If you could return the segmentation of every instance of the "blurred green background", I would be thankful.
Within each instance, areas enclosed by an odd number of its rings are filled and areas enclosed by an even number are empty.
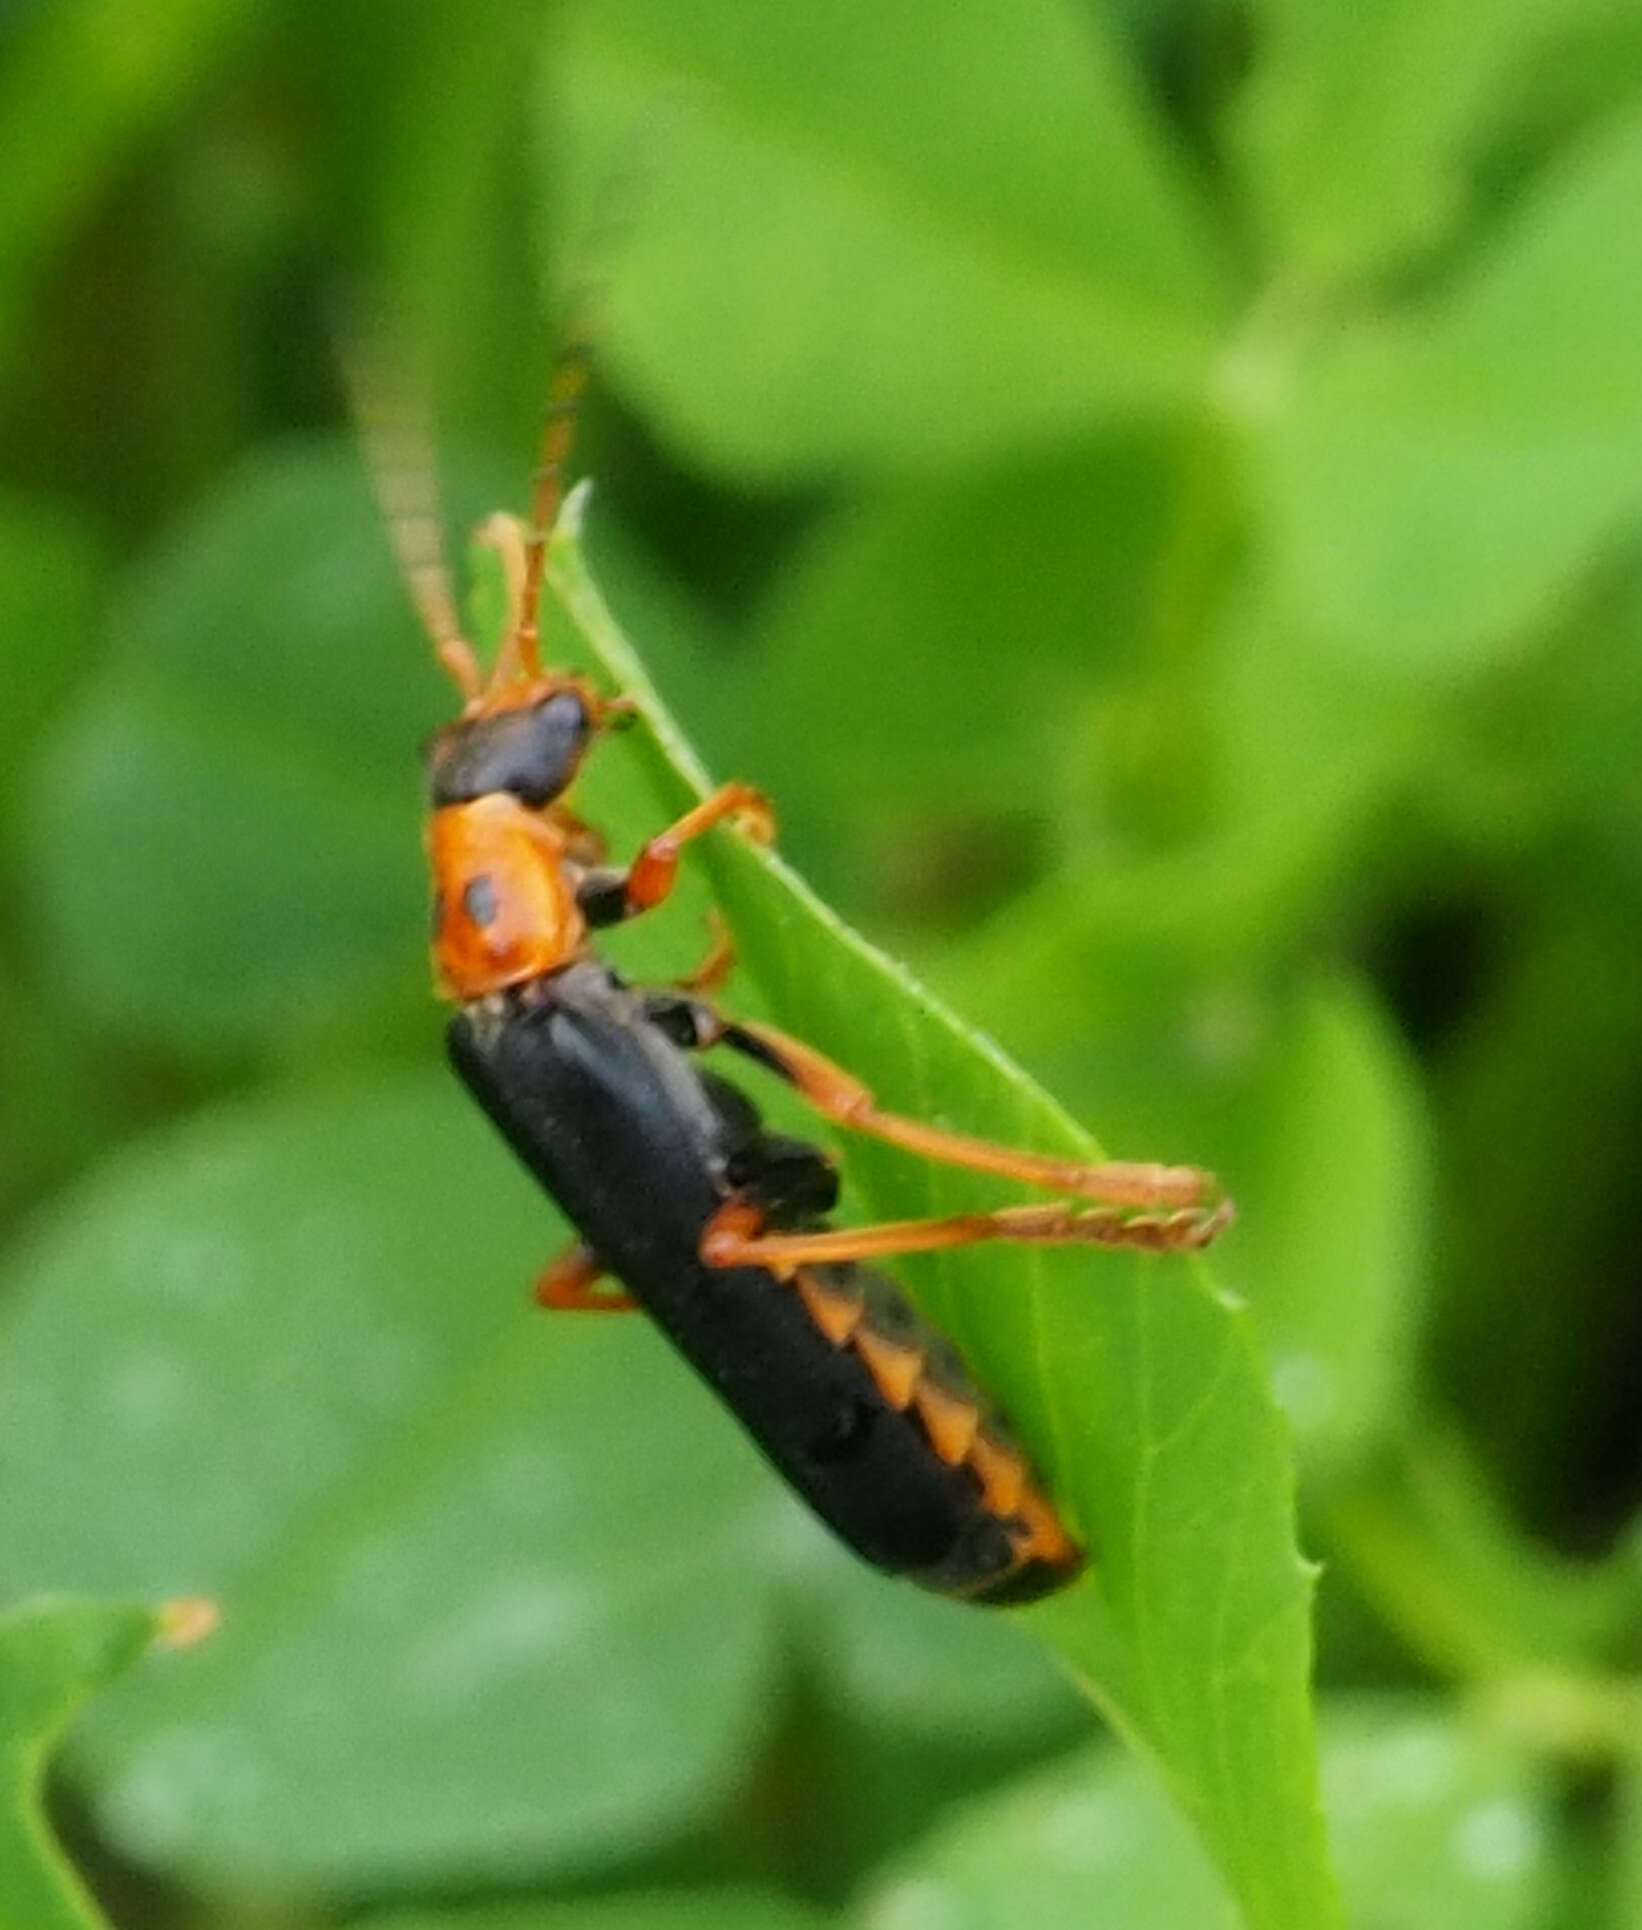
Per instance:
[[[375,0],[19,0],[0,17],[0,771],[0,1604],[49,1588],[142,1598],[225,1591],[235,1616],[213,1646],[147,1662],[74,1732],[50,1814],[113,1921],[136,1930],[334,1924],[884,1930],[1222,1922],[1218,1883],[1154,1792],[1021,1629],[880,1584],[822,1545],[693,1385],[642,1333],[544,1334],[519,1308],[552,1229],[443,1074],[427,980],[417,744],[449,705],[398,591],[347,422],[334,355],[339,313],[376,292],[426,351],[452,532],[525,492],[555,330],[571,289],[596,284],[601,374],[582,429],[594,567],[656,682],[712,770],[768,789],[797,870],[1040,1078],[1117,1153],[1215,1165],[1242,1208],[1216,1274],[1248,1303],[1300,1465],[1300,1544],[1322,1561],[1317,1658],[1325,1794],[1350,1921],[1371,1928],[1642,1925],[1642,735],[1642,15],[1626,0],[834,0],[782,9],[733,0],[476,1],[457,13]],[[624,956],[664,976],[699,950],[700,889]],[[625,850],[657,821],[617,773],[587,804]],[[50,1675],[28,1630],[0,1648],[0,1711]],[[64,1684],[110,1673],[63,1624]]]

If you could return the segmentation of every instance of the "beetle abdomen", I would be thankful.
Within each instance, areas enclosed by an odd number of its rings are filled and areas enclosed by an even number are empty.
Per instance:
[[[1081,1557],[1017,1449],[947,1343],[921,1321],[891,1282],[858,1266],[801,1267],[789,1281],[759,1267],[710,1268],[700,1259],[699,1240],[710,1218],[767,1159],[788,1161],[815,1150],[765,1133],[750,1100],[698,1068],[638,1012],[637,1001],[603,965],[589,961],[457,1011],[448,1034],[452,1058],[465,1083],[607,1270],[646,1309],[735,1414],[767,1457],[828,1525],[868,1561],[939,1591],[987,1601],[1026,1601],[1064,1582]]]

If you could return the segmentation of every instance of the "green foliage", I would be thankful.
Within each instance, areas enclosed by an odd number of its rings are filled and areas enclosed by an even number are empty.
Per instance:
[[[1096,1270],[1076,1248],[933,1257],[906,1271],[937,1318],[1033,1442],[1094,1556],[1095,1573],[1036,1617],[1115,1723],[1155,1755],[1184,1805],[1199,1820],[1253,1924],[1325,1924],[1334,1909],[1312,1789],[1307,1575],[1292,1545],[1292,1480],[1283,1433],[1244,1320],[1202,1280],[1201,1265],[1126,1256]],[[1098,1158],[1101,1150],[980,1038],[933,1004],[914,982],[856,939],[771,856],[723,844],[710,858],[718,897],[773,1009],[805,1038],[869,1071],[882,1104],[917,1117],[949,1117],[998,1140]],[[975,1178],[885,1149],[845,1144],[844,1160],[876,1218],[944,1217],[986,1195]],[[649,696],[643,672],[602,607],[572,541],[554,571],[567,601],[620,686]],[[692,798],[688,758],[675,753],[674,806]],[[669,746],[672,726],[659,720],[658,748]]]
[[[0,1616],[0,1770],[5,1786],[0,1798],[0,1922],[10,1930],[94,1930],[105,1921],[51,1836],[43,1810],[43,1782],[48,1755],[86,1698],[128,1670],[161,1631],[162,1618],[153,1611],[128,1603],[99,1602],[63,1597],[30,1600]]]
[[[368,1921],[366,1930],[820,1930],[834,1919],[773,1893],[716,1889],[623,1895],[577,1903],[520,1905],[398,1914]]]
[[[425,884],[404,819],[417,808],[413,747],[434,714],[428,682],[414,663],[388,675],[404,639],[399,593],[351,451],[295,448],[271,457],[223,493],[191,540],[156,558],[114,617],[114,656],[38,767],[30,815],[45,941],[62,963],[79,1006],[189,1057],[247,1050],[282,1033],[319,1030],[419,968]]]
[[[0,89],[0,863],[0,1597],[220,1598],[222,1635],[97,1697],[63,1758],[68,1833],[131,1930],[349,1921],[400,1930],[1201,1923],[1300,1928],[1354,1925],[1604,1930],[1642,1920],[1635,1221],[1642,1184],[1642,362],[1642,30],[1613,0],[1075,5],[862,0],[757,10],[742,0],[491,0],[445,19],[408,5],[60,0],[7,19]],[[741,953],[727,1000],[812,1039],[904,1110],[1020,1142],[1209,1163],[1227,1178],[1241,1221],[1204,1265],[1075,1252],[962,1253],[902,1270],[1011,1415],[1094,1558],[1079,1585],[1024,1617],[987,1616],[886,1584],[832,1548],[642,1324],[538,1320],[524,1291],[565,1230],[440,1070],[427,975],[416,746],[452,702],[405,610],[330,370],[332,317],[372,290],[427,363],[453,530],[524,493],[554,324],[585,299],[602,373],[583,443],[599,492],[558,552],[549,652],[645,696],[648,725],[599,748],[576,802],[624,857],[713,771],[775,798],[781,863],[720,834],[693,856],[676,903],[610,943],[624,970],[662,981],[689,968],[716,902]],[[39,1818],[38,1755],[76,1700],[150,1639],[149,1613],[71,1605],[3,1621],[0,1695],[23,1749],[0,1819],[0,1916],[92,1922]],[[851,1217],[950,1212],[1014,1195],[878,1148],[841,1143]],[[1319,1554],[1320,1785],[1308,1709],[1313,1569]],[[740,1068],[786,1129],[815,1124]],[[911,960],[939,1002],[850,929]]]
[[[1523,1754],[1418,1699],[1349,1699],[1333,1712],[1324,1729],[1323,1775],[1341,1824],[1337,1834],[1344,1887],[1361,1921],[1394,1930],[1417,1930],[1439,1922],[1474,1930],[1507,1930],[1544,1921],[1549,1856],[1547,1800]],[[864,1897],[858,1920],[876,1930],[909,1924],[991,1930],[1027,1921],[1057,1930],[1085,1923],[1091,1884],[1098,1880],[1103,1904],[1127,1930],[1162,1930],[1217,1920],[1217,1885],[1199,1849],[1131,1763],[1104,1746],[1087,1750],[964,1813],[913,1850]]]
[[[1642,378],[1634,352],[1634,325],[1642,304],[1642,267],[1633,251],[1608,245],[1642,196],[1642,116],[1631,115],[1594,137],[1516,215],[1485,258],[1460,275],[1428,313],[1321,347],[1257,435],[1286,593],[1341,647],[1365,651],[1389,665],[1440,679],[1518,641],[1597,545],[1633,523],[1642,501],[1633,454],[1642,420]]]
[[[198,1576],[224,1605],[224,1634],[185,1674],[131,1685],[86,1731],[112,1833],[127,1849],[207,1873],[320,1887],[582,1863],[674,1827],[718,1792],[749,1728],[768,1656],[769,1583],[749,1589],[743,1571],[769,1502],[751,1458],[646,1335],[597,1327],[561,1337],[520,1319],[518,1288],[552,1225],[442,1083],[423,1076],[391,1088],[274,1104],[199,1126],[113,1171],[35,1255],[15,1310],[6,1386],[8,1566],[22,1576]],[[65,1377],[52,1352],[68,1344],[99,1394],[93,1416],[39,1398]],[[657,1483],[653,1429],[682,1444]],[[643,1430],[618,1425],[632,1409],[650,1415]],[[486,1201],[477,1231],[462,1208]]]
[[[961,33],[932,41],[920,10],[844,3],[806,10],[779,36],[750,35],[738,0],[677,9],[660,0],[623,0],[617,5],[572,11],[549,105],[607,166],[624,139],[649,141],[658,184],[624,246],[607,319],[609,354],[660,418],[701,452],[741,473],[778,477],[838,464],[947,465],[1186,398],[1202,375],[1222,298],[1202,222],[1178,162],[1138,110],[1131,80],[1093,23],[1056,4],[971,0]],[[686,271],[707,244],[716,264],[709,277]],[[733,318],[724,307],[725,288],[739,291]]]

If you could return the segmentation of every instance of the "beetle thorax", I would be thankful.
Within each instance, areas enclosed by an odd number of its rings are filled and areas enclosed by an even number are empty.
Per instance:
[[[430,818],[428,842],[434,889],[433,951],[436,974],[442,993],[465,1003],[564,966],[581,951],[587,930],[567,872],[565,834],[551,816],[531,809],[505,791],[437,809]]]

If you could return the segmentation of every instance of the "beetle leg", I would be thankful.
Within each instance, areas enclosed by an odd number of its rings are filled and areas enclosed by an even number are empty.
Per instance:
[[[774,836],[774,819],[769,803],[760,792],[745,783],[731,782],[722,786],[669,827],[647,840],[625,871],[590,871],[578,896],[589,924],[598,927],[615,924],[661,905],[671,893],[676,879],[682,847],[728,817],[737,820],[744,832],[760,843],[768,843]]]
[[[734,968],[736,957],[734,942],[722,917],[715,908],[709,908],[707,917],[710,939],[709,950],[700,963],[689,973],[673,981],[678,990],[688,994],[708,993],[720,987]]]
[[[555,804],[549,814],[565,835],[567,857],[575,864],[589,870],[602,864],[606,849],[604,835],[570,812],[561,802]]]
[[[1107,1206],[1148,1213],[1190,1212],[1217,1232],[1227,1221],[1216,1216],[1223,1197],[1214,1175],[1198,1168],[1147,1163],[1111,1161],[1092,1163],[1031,1152],[972,1137],[879,1109],[871,1091],[860,1081],[804,1043],[757,1022],[729,1020],[704,1001],[660,993],[649,1002],[650,1017],[677,1043],[691,1050],[724,1043],[784,1078],[815,1110],[841,1126],[879,1138],[921,1156],[947,1164],[998,1175]]]
[[[623,1292],[595,1292],[596,1283],[604,1276],[605,1268],[585,1245],[576,1242],[543,1271],[534,1286],[534,1296],[539,1306],[551,1311],[619,1312],[632,1310],[637,1303]]]
[[[785,1277],[800,1266],[841,1263],[904,1253],[941,1250],[992,1240],[1033,1244],[1087,1244],[1161,1252],[1193,1251],[1210,1243],[1234,1216],[1229,1200],[1209,1209],[1188,1207],[1140,1215],[1116,1206],[1031,1205],[937,1219],[890,1222],[868,1227],[765,1233],[765,1214],[742,1200],[732,1199],[715,1213],[704,1231],[699,1249],[704,1262],[715,1267],[760,1266]]]

